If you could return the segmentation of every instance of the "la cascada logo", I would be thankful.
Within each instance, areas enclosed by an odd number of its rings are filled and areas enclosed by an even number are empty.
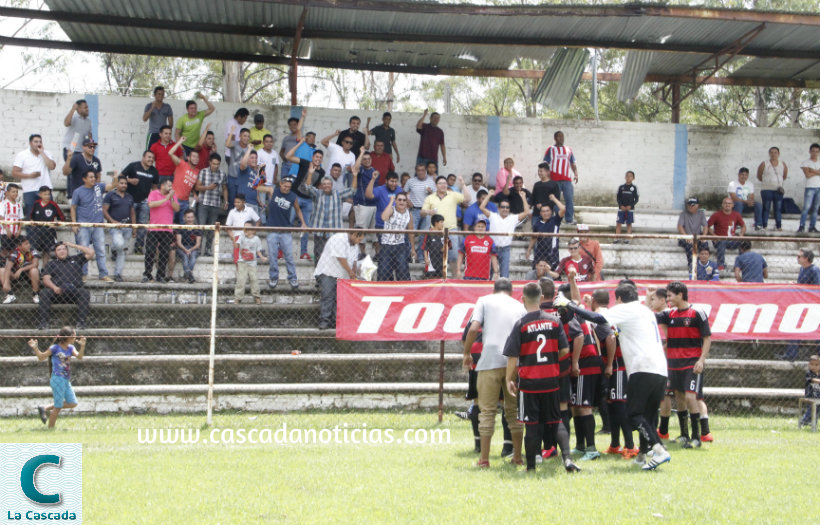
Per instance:
[[[0,486],[2,490],[0,497],[0,523],[67,523],[78,525],[82,523],[82,445],[78,443],[50,444],[17,443],[0,445],[0,454],[2,461],[0,468]]]

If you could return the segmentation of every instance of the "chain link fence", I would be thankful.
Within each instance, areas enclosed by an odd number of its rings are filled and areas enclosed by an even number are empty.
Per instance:
[[[94,400],[95,410],[168,410],[209,411],[216,409],[338,408],[348,410],[377,407],[436,408],[438,392],[449,407],[459,406],[467,385],[461,366],[461,341],[355,341],[338,340],[323,314],[321,282],[314,277],[317,264],[341,264],[337,257],[349,256],[363,280],[488,279],[499,272],[517,282],[549,275],[560,281],[573,264],[582,280],[652,280],[655,286],[696,275],[707,259],[715,263],[707,279],[733,282],[737,245],[727,245],[722,266],[717,264],[715,244],[726,239],[662,235],[615,236],[609,233],[513,234],[507,248],[501,236],[495,236],[496,249],[481,250],[487,237],[468,232],[395,230],[391,246],[378,240],[373,230],[317,230],[293,228],[246,228],[247,238],[258,237],[256,244],[235,243],[234,232],[219,226],[173,225],[159,240],[150,231],[145,237],[155,252],[136,244],[136,231],[148,225],[110,225],[95,248],[92,235],[80,233],[94,224],[18,223],[23,238],[3,237],[3,294],[0,360],[5,364],[0,393],[17,414],[32,413],[27,401],[49,397],[47,366],[32,357],[26,341],[37,338],[42,349],[51,344],[61,325],[77,326],[89,342],[86,359],[72,367],[72,380],[80,397]],[[756,340],[753,333],[743,340],[714,340],[705,375],[705,398],[715,413],[796,415],[808,357],[819,352],[817,340]],[[792,283],[799,269],[795,257],[806,239],[744,238],[768,261],[768,282]],[[86,276],[72,284],[63,258],[85,267]],[[135,229],[130,243],[121,244],[118,231]],[[177,239],[189,237],[192,231],[196,248],[178,246]],[[66,242],[59,253],[41,238]],[[201,241],[210,233],[217,234],[209,252]],[[686,259],[690,247],[709,247],[708,253],[695,249],[690,263]],[[290,399],[289,404],[277,404],[278,397]]]

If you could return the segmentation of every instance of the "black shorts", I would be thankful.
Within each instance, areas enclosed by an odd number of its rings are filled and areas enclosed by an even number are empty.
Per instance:
[[[570,405],[576,407],[596,407],[601,396],[601,379],[600,374],[593,374],[591,375],[582,375],[576,378],[571,378]]]
[[[571,384],[569,376],[559,377],[559,402],[568,404],[570,400],[571,388]]]
[[[670,388],[675,391],[697,393],[699,378],[698,380],[699,374],[694,374],[693,368],[685,368],[687,369],[673,370],[669,370],[669,380]]]
[[[622,371],[614,371],[612,375],[608,378],[607,399],[609,403],[620,402],[625,402],[627,398],[626,394],[627,390],[627,377],[626,373],[623,369]]]
[[[518,413],[517,417],[518,421],[528,425],[557,423],[561,422],[561,416],[559,402],[560,389],[552,392],[534,393],[519,392],[518,399]]]
[[[694,378],[695,384],[693,389],[696,394],[696,400],[704,400],[703,391],[703,372],[700,374],[694,374]]]

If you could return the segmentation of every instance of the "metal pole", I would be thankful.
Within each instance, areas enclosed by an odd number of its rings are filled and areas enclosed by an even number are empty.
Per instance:
[[[597,63],[597,50],[593,50],[592,61],[592,103],[596,122],[600,121],[599,120],[598,101],[598,89],[597,82],[598,78]]]
[[[220,235],[220,223],[216,222],[214,232],[212,274],[211,305],[210,335],[209,354],[208,377],[207,406],[207,413],[206,422],[208,426],[212,426],[213,399],[214,377],[215,346],[216,340],[216,323],[217,309],[218,287],[218,278]]]
[[[445,355],[445,342],[442,338],[440,342],[439,376],[438,397],[438,421],[440,424],[443,420],[443,393],[444,377]],[[443,255],[442,264],[442,276],[444,282],[447,278],[447,268],[449,232],[449,228],[444,228],[444,240],[442,250]]]

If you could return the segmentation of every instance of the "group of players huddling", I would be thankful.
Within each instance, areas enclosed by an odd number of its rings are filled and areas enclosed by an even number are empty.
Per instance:
[[[468,398],[476,400],[463,417],[471,419],[480,458],[477,467],[489,468],[489,451],[500,396],[503,400],[504,444],[501,455],[533,472],[537,464],[560,453],[567,473],[581,470],[572,457],[581,453],[583,462],[599,458],[601,454],[596,450],[594,408],[602,406],[610,432],[609,454],[619,454],[650,471],[672,459],[661,439],[668,439],[672,396],[676,399],[681,432],[678,442],[685,448],[695,448],[712,439],[702,392],[704,363],[709,354],[711,333],[706,313],[689,303],[687,286],[679,281],[670,282],[666,288],[648,290],[646,304],[641,304],[636,283],[623,279],[614,290],[615,303],[611,308],[609,290],[598,289],[582,298],[572,271],[559,289],[549,277],[524,285],[521,303],[512,298],[512,284],[507,278],[496,281],[493,293],[479,299],[464,333],[464,365],[469,371]],[[577,445],[571,451],[569,445],[570,415],[574,425]],[[639,447],[634,447],[633,430],[639,432]]]

